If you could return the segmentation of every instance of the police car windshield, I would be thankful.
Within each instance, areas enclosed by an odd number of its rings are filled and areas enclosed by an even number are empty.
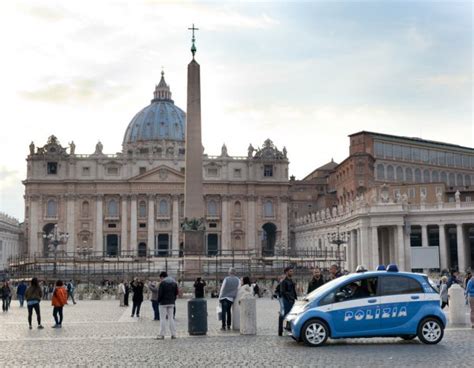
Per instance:
[[[314,300],[318,297],[320,296],[328,290],[341,283],[345,282],[349,277],[353,277],[355,275],[351,274],[353,275],[346,275],[332,280],[319,287],[306,296],[303,300],[309,302],[313,301]]]

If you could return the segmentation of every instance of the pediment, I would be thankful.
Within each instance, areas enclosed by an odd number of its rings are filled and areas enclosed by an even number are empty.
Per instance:
[[[158,167],[144,173],[136,176],[129,179],[130,182],[184,182],[185,177],[182,173],[171,168],[163,165]]]

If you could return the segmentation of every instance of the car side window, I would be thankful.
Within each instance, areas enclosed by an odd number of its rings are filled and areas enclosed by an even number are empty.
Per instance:
[[[321,299],[318,305],[321,306],[322,306],[334,303],[335,297],[335,291],[330,291],[325,297]]]
[[[339,302],[358,299],[367,298],[377,296],[378,278],[376,277],[370,277],[352,281],[345,284],[336,290],[335,297],[335,303]]]
[[[383,296],[419,293],[424,293],[423,289],[420,283],[416,280],[412,278],[403,276],[386,276],[381,278],[381,291]]]

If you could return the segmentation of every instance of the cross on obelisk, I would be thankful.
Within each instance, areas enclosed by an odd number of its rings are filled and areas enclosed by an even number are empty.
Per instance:
[[[191,28],[188,28],[188,30],[192,30],[192,43],[191,50],[194,60],[194,56],[197,50],[195,44],[195,31],[199,29],[194,26],[194,24],[193,23]]]

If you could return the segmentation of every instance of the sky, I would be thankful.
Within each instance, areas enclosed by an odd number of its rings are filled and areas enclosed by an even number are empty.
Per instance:
[[[163,67],[175,104],[186,110],[186,68],[191,59],[189,27],[194,23],[198,27],[196,60],[201,64],[203,144],[208,155],[218,155],[224,142],[230,155],[245,156],[250,143],[257,148],[269,137],[280,150],[285,146],[290,160],[290,174],[299,179],[332,159],[339,163],[348,156],[349,144],[348,135],[363,130],[435,140],[474,147],[474,126],[472,112],[472,59],[473,7],[470,1],[290,1],[230,2],[134,0],[99,1],[81,0],[18,0],[0,2],[0,97],[1,105],[0,184],[0,211],[24,220],[23,181],[26,177],[26,159],[30,142],[42,147],[53,133],[64,146],[74,139],[77,154],[92,153],[99,139],[103,144],[105,153],[119,153],[127,125],[135,114],[149,103]]]

